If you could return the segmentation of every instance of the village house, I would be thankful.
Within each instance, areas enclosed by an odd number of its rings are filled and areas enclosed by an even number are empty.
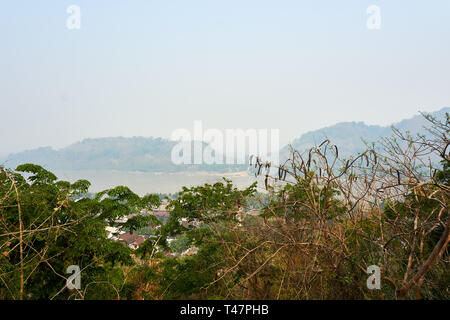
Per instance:
[[[125,242],[130,248],[135,250],[135,249],[139,248],[139,247],[146,239],[145,237],[136,233],[125,233],[121,235],[120,235],[118,239],[121,241]]]

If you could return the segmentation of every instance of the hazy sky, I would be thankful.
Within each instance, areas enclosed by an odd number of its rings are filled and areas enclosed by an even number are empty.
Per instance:
[[[156,136],[169,137],[174,129],[182,128],[192,129],[194,120],[202,120],[205,128],[279,128],[283,144],[305,132],[342,121],[363,121],[367,123],[384,125],[415,115],[418,110],[434,111],[450,104],[450,0],[416,1],[256,0],[134,0],[124,1],[102,0],[25,0],[0,1],[0,155],[40,146],[62,147],[88,137],[123,136]],[[81,30],[70,30],[66,27],[67,7],[73,4],[81,7]],[[381,8],[381,30],[370,30],[366,27],[367,7],[374,4]]]

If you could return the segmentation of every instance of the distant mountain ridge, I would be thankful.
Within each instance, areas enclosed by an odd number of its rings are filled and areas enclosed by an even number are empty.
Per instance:
[[[312,147],[328,138],[331,142],[339,147],[340,156],[347,157],[358,153],[364,151],[365,147],[363,139],[369,142],[374,142],[378,140],[382,137],[386,137],[392,135],[392,126],[404,132],[408,131],[413,135],[420,132],[425,134],[424,126],[428,126],[428,121],[420,114],[408,119],[406,119],[389,126],[367,125],[362,122],[343,122],[327,127],[305,133],[298,138],[292,141],[291,146],[295,149],[301,152]],[[450,108],[446,107],[434,112],[429,112],[425,113],[441,119],[445,117],[445,113],[450,113]],[[284,146],[281,151],[281,155],[286,155],[289,151],[289,146]]]
[[[6,160],[0,162],[5,164],[6,167],[14,168],[18,165],[24,163],[32,163],[41,165],[50,170],[108,170],[154,172],[200,171],[220,171],[227,172],[241,170],[245,170],[246,166],[220,165],[209,165],[205,164],[197,165],[177,165],[172,162],[171,157],[172,148],[179,142],[176,142],[161,138],[130,137],[132,138],[118,137],[86,139],[59,150],[55,150],[50,147],[43,147],[9,155]]]
[[[10,168],[14,168],[18,165],[24,163],[33,163],[41,165],[50,170],[107,170],[157,172],[200,171],[228,172],[246,170],[248,165],[176,165],[171,160],[171,150],[178,143],[167,139],[138,137],[127,138],[121,137],[87,139],[58,150],[48,147],[43,147],[12,154],[5,159],[1,159],[0,163]],[[310,148],[327,138],[339,147],[340,155],[346,157],[364,150],[364,144],[362,138],[369,142],[378,140],[380,137],[392,135],[392,131],[390,126],[367,125],[362,122],[342,122],[334,125],[305,133],[291,143],[294,148],[301,152]],[[423,126],[428,124],[421,114],[394,124],[398,129],[412,133],[423,132]],[[435,112],[428,113],[438,118],[444,117],[446,112],[450,114],[450,108],[447,107]],[[280,151],[282,157],[288,153],[289,147],[285,146]]]

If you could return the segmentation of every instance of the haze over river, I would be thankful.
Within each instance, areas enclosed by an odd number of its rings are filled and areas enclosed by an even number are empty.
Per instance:
[[[258,191],[263,191],[264,185],[264,179],[260,177],[257,179],[253,175],[246,172],[223,173],[201,172],[178,172],[174,173],[160,172],[135,172],[108,170],[79,170],[75,171],[63,170],[54,170],[55,175],[61,180],[73,182],[79,179],[85,179],[91,182],[90,192],[97,192],[120,185],[128,186],[131,190],[140,195],[151,193],[174,193],[180,191],[183,186],[187,187],[222,181],[222,177],[232,180],[233,184],[239,188],[243,188],[247,187],[257,180],[258,180]]]

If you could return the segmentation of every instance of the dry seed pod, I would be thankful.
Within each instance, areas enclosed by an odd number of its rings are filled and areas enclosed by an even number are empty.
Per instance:
[[[310,167],[311,159],[311,149],[309,152],[308,161],[306,166],[309,168]]]
[[[319,146],[319,148],[323,146],[321,145],[323,145],[327,142],[329,142],[329,140],[327,139],[323,141]]]
[[[266,174],[269,174],[270,172],[270,167],[271,167],[270,163],[266,163],[265,167],[266,169]]]
[[[377,164],[377,156],[375,151],[374,150],[370,150],[370,151],[374,158],[374,163]]]
[[[279,179],[281,179],[283,174],[284,169],[281,167],[279,167],[278,174]]]

